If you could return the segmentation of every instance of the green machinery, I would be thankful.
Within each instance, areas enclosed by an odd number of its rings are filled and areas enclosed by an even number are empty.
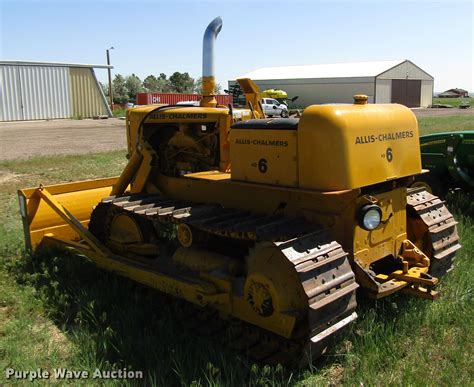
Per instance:
[[[448,132],[425,135],[420,137],[420,141],[422,161],[423,168],[431,170],[429,173],[418,175],[413,186],[418,186],[423,187],[436,195],[443,196],[447,193],[449,189],[458,188],[468,191],[474,192],[474,131],[460,131],[458,132]]]

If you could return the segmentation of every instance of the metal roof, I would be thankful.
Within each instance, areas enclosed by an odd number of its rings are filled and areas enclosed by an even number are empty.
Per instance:
[[[346,63],[311,65],[291,66],[269,67],[262,68],[243,75],[237,78],[250,78],[254,80],[294,79],[300,79],[305,78],[309,79],[330,78],[375,77],[408,60],[397,60],[395,61],[384,61],[366,62]]]
[[[455,92],[449,91],[444,91],[446,92],[439,93],[438,96],[447,96],[458,97],[459,95],[460,94]]]
[[[75,67],[75,68],[79,67],[92,68],[112,69],[115,68],[111,65],[107,65],[85,64],[69,63],[47,62],[27,61],[1,60],[0,65],[19,66],[39,66],[62,67]]]

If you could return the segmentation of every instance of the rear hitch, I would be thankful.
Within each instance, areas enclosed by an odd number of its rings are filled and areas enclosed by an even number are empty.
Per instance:
[[[401,264],[402,268],[394,271],[388,274],[380,273],[371,276],[368,271],[361,268],[367,276],[370,275],[373,280],[373,284],[370,288],[369,295],[374,298],[379,299],[399,291],[405,294],[413,295],[421,298],[433,300],[439,298],[439,292],[431,289],[438,284],[439,280],[428,273],[430,265],[430,259],[409,240],[404,240],[396,260]]]

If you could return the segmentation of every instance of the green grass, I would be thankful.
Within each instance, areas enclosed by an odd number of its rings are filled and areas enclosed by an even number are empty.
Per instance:
[[[433,98],[433,104],[444,104],[451,105],[455,107],[457,107],[463,102],[469,102],[472,108],[473,106],[474,108],[474,98],[468,97],[470,98]]]
[[[453,115],[455,116],[428,117],[424,117],[418,118],[419,128],[421,135],[425,134],[441,132],[452,131],[461,131],[474,130],[474,115]]]
[[[125,117],[127,109],[123,108],[115,108],[112,113],[114,117]]]
[[[349,385],[472,385],[474,381],[474,331],[471,326],[474,319],[474,259],[474,233],[472,201],[465,195],[453,195],[447,200],[458,221],[463,247],[458,256],[455,270],[446,277],[440,287],[443,297],[433,302],[397,295],[378,301],[359,300],[359,319],[333,348],[318,362],[303,370],[256,366],[241,356],[188,330],[179,323],[181,314],[177,303],[170,302],[168,297],[123,278],[98,269],[86,260],[61,251],[46,251],[33,257],[24,254],[22,231],[15,192],[17,188],[59,182],[117,175],[125,165],[124,151],[87,155],[48,157],[0,162],[0,372],[0,385],[6,383],[3,369],[10,367],[19,370],[50,369],[64,367],[74,370],[115,369],[143,370],[148,384],[169,385]],[[121,385],[121,381],[103,381],[104,385]]]

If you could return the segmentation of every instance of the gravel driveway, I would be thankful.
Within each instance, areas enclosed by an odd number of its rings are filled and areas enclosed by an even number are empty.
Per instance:
[[[23,121],[9,122],[0,122],[0,160],[9,160],[36,156],[58,154],[77,154],[92,153],[115,150],[126,149],[126,141],[125,120],[110,118],[109,119],[99,120],[86,119],[82,120]]]

